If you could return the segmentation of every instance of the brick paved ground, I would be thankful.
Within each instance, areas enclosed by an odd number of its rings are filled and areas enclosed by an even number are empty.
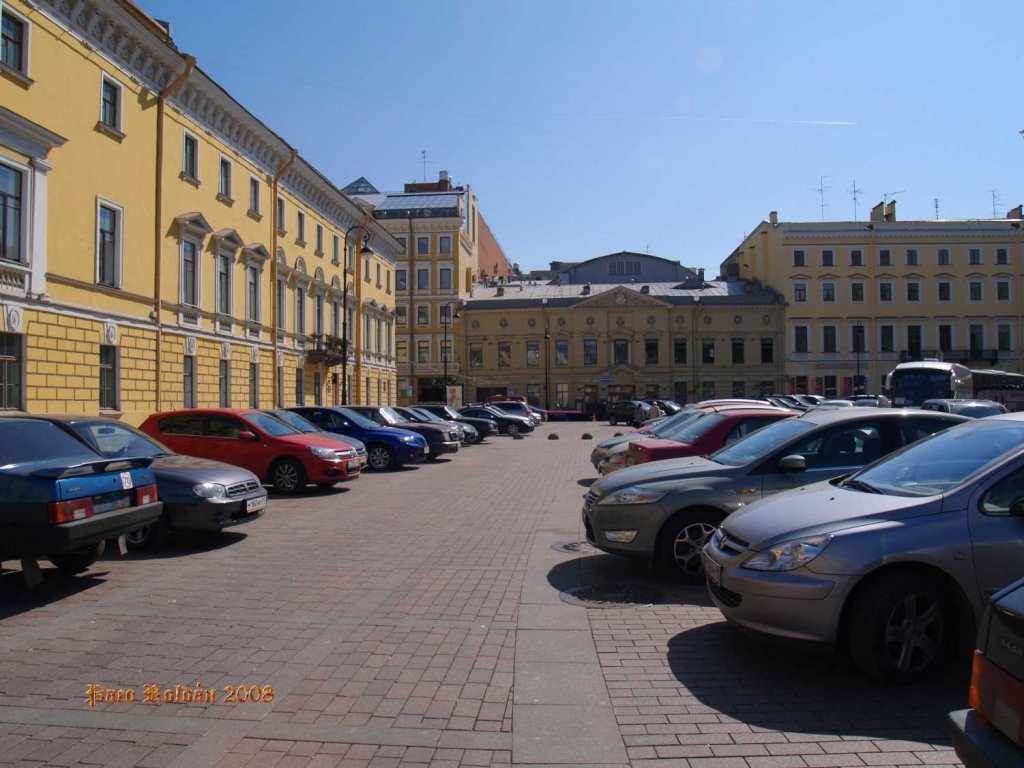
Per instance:
[[[63,579],[47,568],[43,585],[28,593],[16,571],[0,575],[0,765],[272,766],[479,766],[515,763],[717,767],[956,764],[945,730],[945,712],[964,705],[967,684],[962,670],[915,689],[883,689],[863,681],[842,662],[765,649],[730,632],[700,589],[673,589],[651,581],[644,567],[595,553],[578,556],[552,551],[551,544],[580,540],[579,508],[593,443],[578,439],[585,429],[602,438],[615,431],[606,426],[549,424],[522,442],[499,437],[438,463],[382,475],[368,474],[335,493],[273,499],[264,519],[214,539],[184,538],[151,557],[108,558],[79,579]],[[87,706],[84,692],[90,682],[120,688],[196,686],[217,689],[227,685],[274,685],[274,701],[217,704],[124,702]],[[665,593],[668,603],[597,611],[569,606],[558,599],[558,588],[602,581],[656,586]]]

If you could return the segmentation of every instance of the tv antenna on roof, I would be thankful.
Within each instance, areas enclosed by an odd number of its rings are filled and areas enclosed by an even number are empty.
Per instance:
[[[824,223],[825,217],[824,212],[827,205],[824,200],[824,194],[832,189],[824,186],[824,181],[827,177],[827,175],[819,176],[819,187],[812,190],[818,192],[820,196],[821,219]]]
[[[937,221],[940,219],[939,212],[939,200],[940,199],[936,198],[934,200],[935,218]]]
[[[990,190],[992,202],[992,214],[993,218],[999,218],[998,209],[1002,202],[1001,197],[997,189]]]
[[[895,191],[897,192],[883,193],[883,204],[887,207],[890,198],[895,198],[896,195],[905,193],[905,191]]]
[[[854,179],[852,187],[848,192],[852,197],[854,210],[854,221],[857,221],[858,211],[858,195],[864,192],[863,190],[857,187],[856,181]]]
[[[432,164],[437,161],[429,160],[428,161],[426,149],[421,152],[421,158],[420,163],[423,167],[423,182],[426,183],[426,168],[427,164]]]

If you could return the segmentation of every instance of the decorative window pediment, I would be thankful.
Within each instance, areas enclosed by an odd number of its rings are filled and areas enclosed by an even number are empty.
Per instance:
[[[51,149],[63,146],[67,139],[43,127],[4,107],[0,106],[0,143],[36,159],[44,160]]]
[[[252,243],[245,246],[242,250],[242,259],[249,261],[264,263],[270,260],[270,252],[260,243]]]
[[[212,227],[202,214],[198,212],[189,212],[175,217],[175,223],[181,228],[182,232],[199,237],[204,237],[213,233]]]
[[[228,228],[217,231],[211,235],[211,239],[216,241],[218,247],[225,247],[236,251],[244,249],[246,247],[244,242],[235,229]]]

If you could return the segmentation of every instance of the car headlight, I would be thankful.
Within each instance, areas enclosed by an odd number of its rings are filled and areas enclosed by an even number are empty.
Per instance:
[[[227,497],[227,490],[224,485],[215,483],[202,483],[194,486],[192,491],[195,496],[202,498],[223,498]]]
[[[617,465],[624,465],[626,460],[627,452],[618,452],[616,453],[611,453],[606,456],[605,461],[610,464]]]
[[[597,504],[604,505],[624,505],[645,504],[654,503],[662,499],[666,494],[662,492],[649,489],[629,487],[613,493],[601,499]]]
[[[398,438],[402,442],[408,443],[415,442],[416,438],[411,435],[406,436],[402,436]]]
[[[833,537],[829,535],[782,543],[759,553],[744,563],[741,567],[752,570],[780,572],[793,570],[802,567],[821,554],[831,541]]]
[[[309,451],[315,456],[322,459],[331,460],[337,460],[338,458],[336,451],[327,448],[316,446],[307,446]]]

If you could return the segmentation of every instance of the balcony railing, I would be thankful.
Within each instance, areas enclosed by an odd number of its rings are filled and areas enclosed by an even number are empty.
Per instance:
[[[314,335],[309,337],[305,344],[306,350],[306,361],[311,364],[324,364],[330,367],[342,364],[345,359],[345,341],[341,338],[329,335]]]
[[[919,350],[901,351],[899,355],[899,362],[912,362],[933,359],[953,363],[985,362],[994,365],[998,363],[1000,352],[994,349],[971,348],[958,350]]]

